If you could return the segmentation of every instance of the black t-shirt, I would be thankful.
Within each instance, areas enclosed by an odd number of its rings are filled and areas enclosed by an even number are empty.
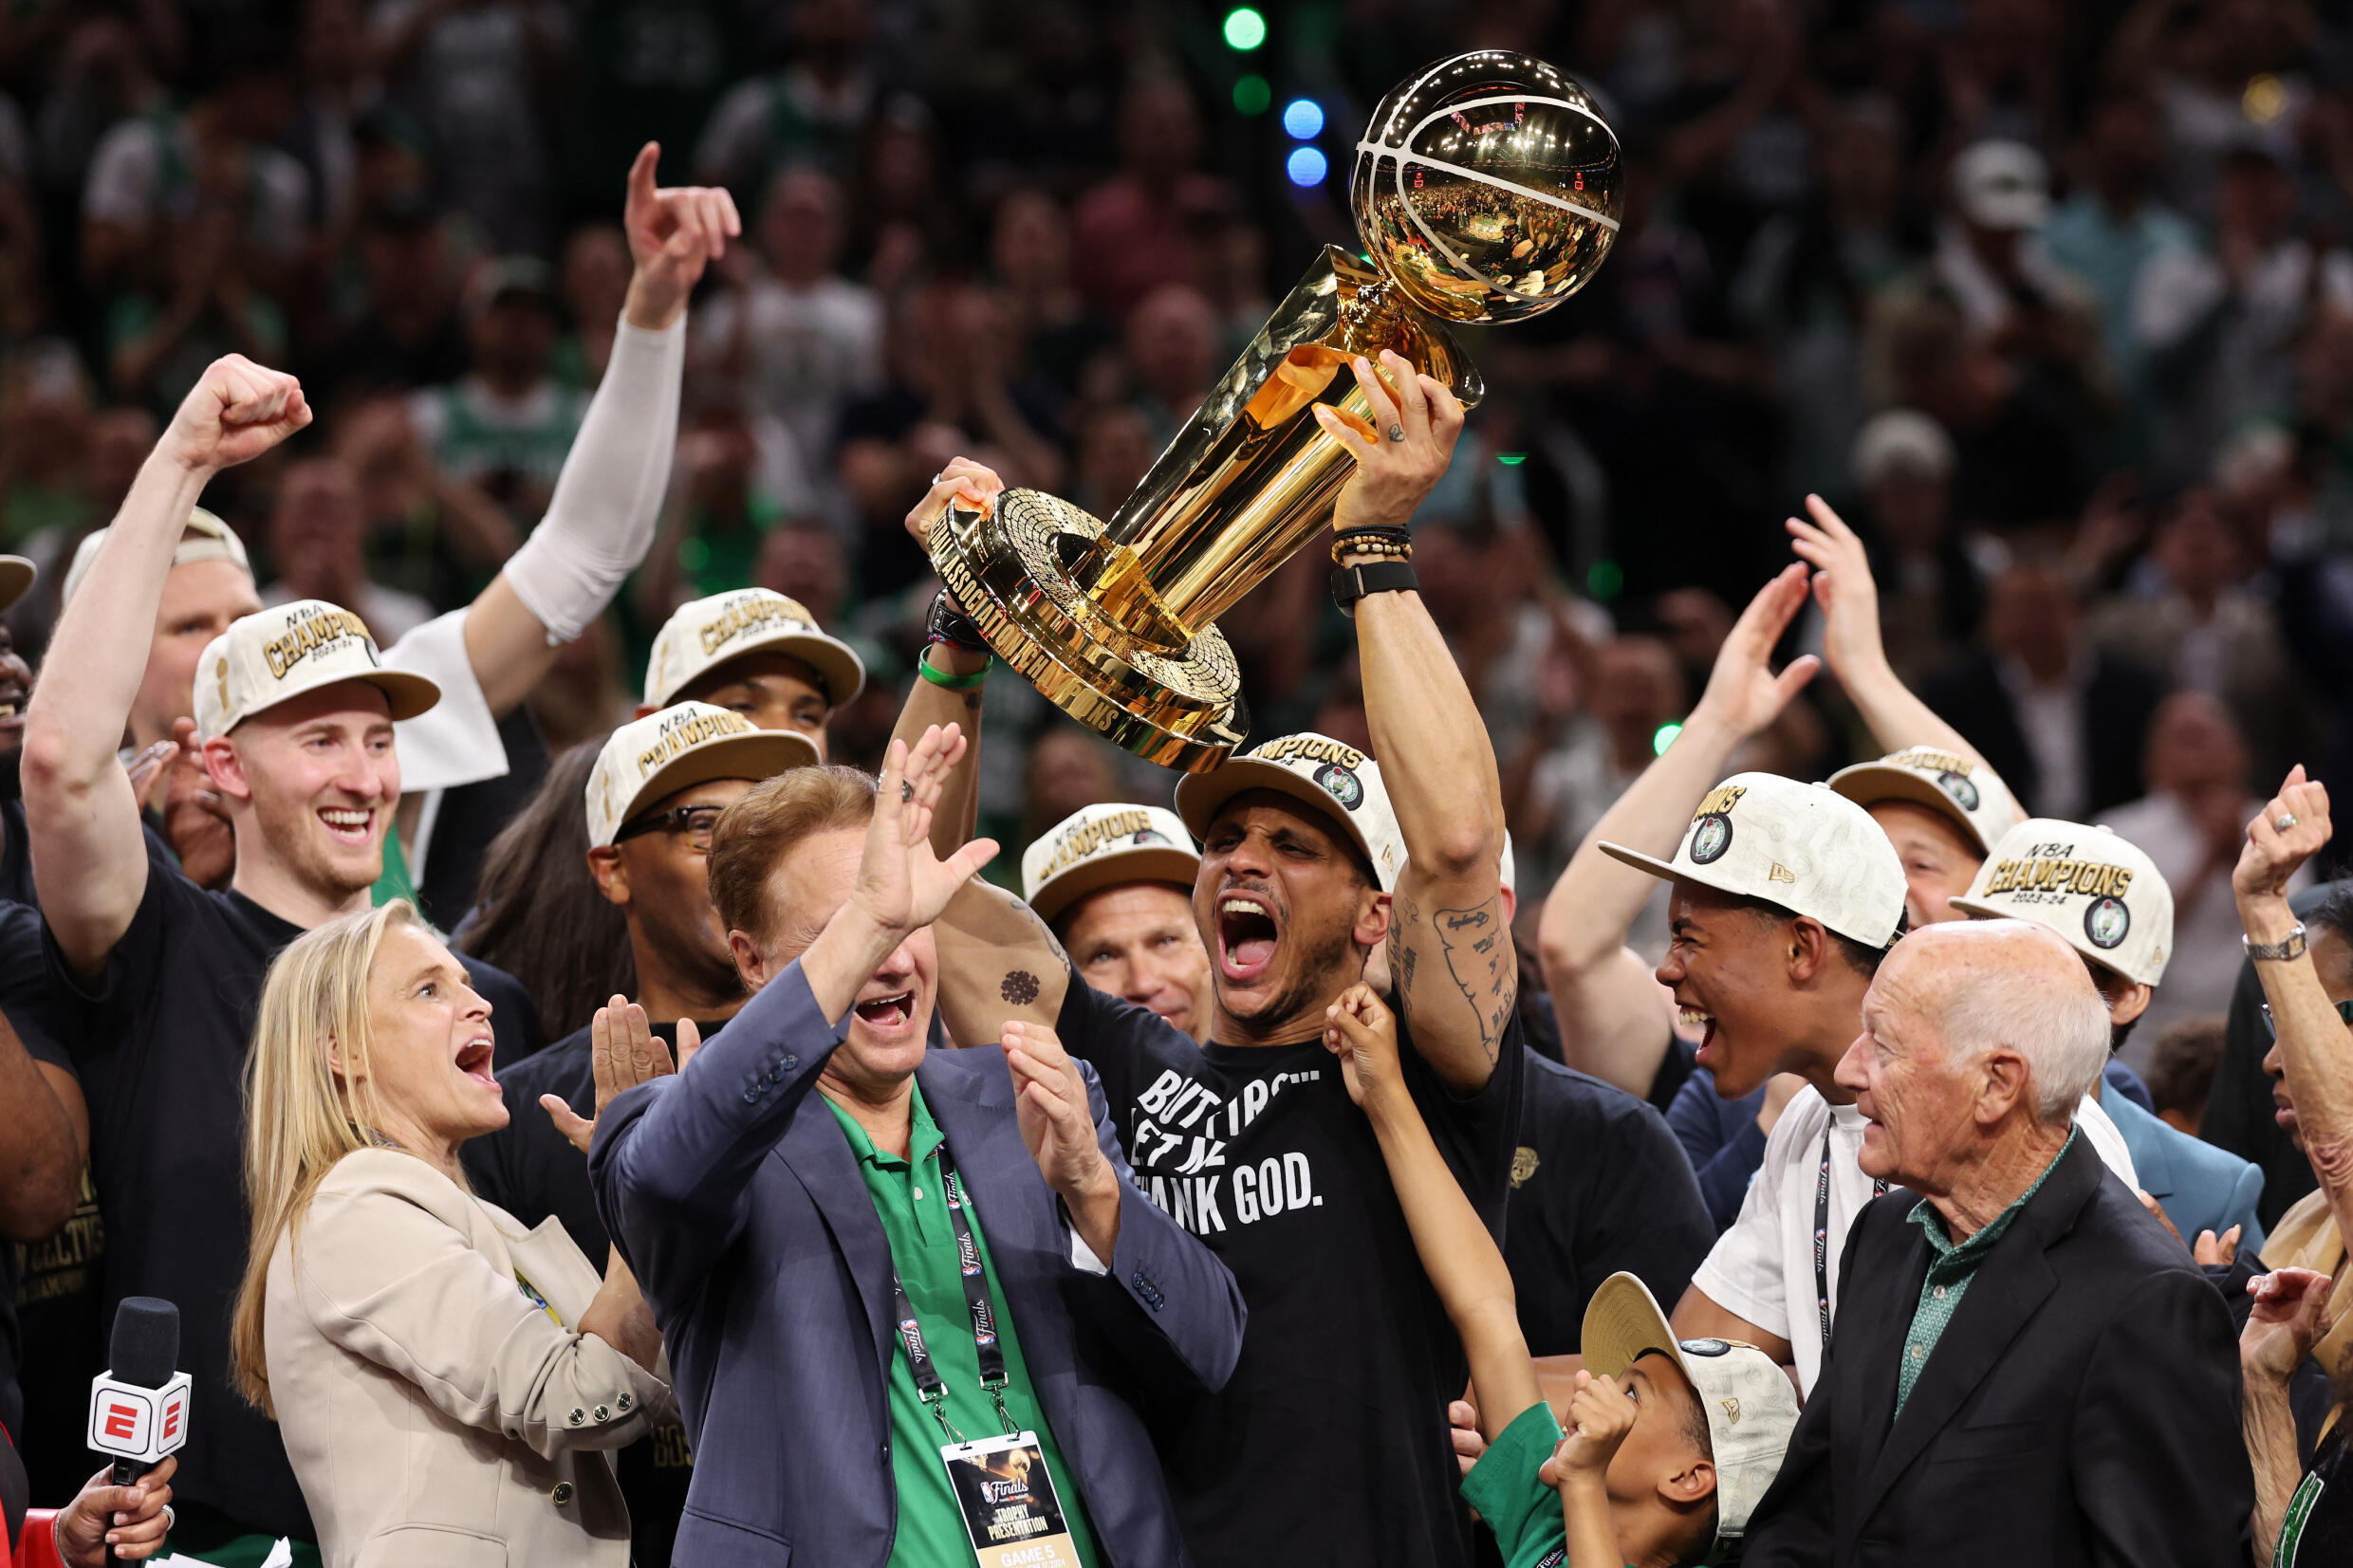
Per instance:
[[[1504,1252],[1514,1282],[1520,1323],[1532,1356],[1578,1354],[1584,1310],[1594,1290],[1615,1271],[1631,1271],[1671,1310],[1716,1237],[1684,1153],[1661,1116],[1642,1100],[1601,1080],[1545,1060],[1529,1052],[1518,1145],[1514,1151]]]
[[[1455,1568],[1470,1561],[1472,1532],[1444,1411],[1468,1380],[1461,1346],[1420,1264],[1371,1126],[1348,1098],[1339,1065],[1320,1042],[1263,1047],[1201,1046],[1151,1012],[1090,989],[1074,971],[1057,1026],[1066,1048],[1094,1066],[1139,1186],[1232,1269],[1251,1312],[1239,1361],[1218,1395],[1145,1408],[1189,1547],[1201,1567]],[[1515,1015],[1490,1084],[1470,1098],[1454,1097],[1415,1052],[1400,1016],[1405,1078],[1439,1149],[1491,1230],[1500,1236],[1526,1051]]]
[[[0,901],[0,1011],[32,1061],[62,1064],[66,1058],[59,1038],[42,955],[42,923],[38,911],[20,903]],[[0,1238],[0,1425],[21,1439],[26,1430],[19,1372],[26,1364],[16,1301],[26,1248]],[[11,855],[21,833],[21,810],[11,829]]]
[[[461,1160],[476,1194],[530,1227],[554,1215],[592,1264],[602,1270],[611,1243],[595,1207],[585,1159],[556,1129],[538,1101],[543,1094],[558,1094],[583,1117],[593,1117],[595,1097],[588,1028],[584,1028],[497,1074],[511,1116],[498,1133],[471,1139],[460,1149]],[[643,1568],[669,1564],[693,1470],[692,1453],[681,1424],[671,1420],[615,1454],[617,1475],[631,1515],[633,1559]],[[652,1030],[676,1053],[676,1024],[655,1024]],[[701,1024],[701,1038],[708,1042],[721,1025]]]
[[[238,893],[213,894],[151,861],[141,904],[94,987],[79,983],[51,940],[46,943],[47,970],[61,993],[81,1003],[72,1046],[91,1121],[91,1166],[107,1236],[102,1311],[108,1320],[123,1297],[145,1294],[175,1301],[182,1319],[180,1367],[194,1381],[187,1445],[180,1451],[175,1491],[259,1532],[314,1540],[308,1516],[274,1424],[236,1394],[229,1371],[229,1326],[248,1251],[250,1227],[242,1179],[242,1080],[267,966],[301,931]],[[521,987],[504,972],[461,956],[472,986],[491,1003],[496,1061],[518,1061],[537,1044],[531,1006]]]
[[[2342,1424],[2322,1443],[2290,1503],[2274,1561],[2275,1568],[2333,1568],[2353,1561],[2353,1443],[2349,1443],[2345,1426]]]

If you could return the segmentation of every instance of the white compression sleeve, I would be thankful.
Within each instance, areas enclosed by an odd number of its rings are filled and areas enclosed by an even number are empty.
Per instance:
[[[565,459],[546,517],[505,564],[504,573],[523,604],[546,626],[550,645],[573,640],[600,615],[652,545],[675,452],[686,347],[687,320],[685,316],[658,334],[620,323],[607,369]]]

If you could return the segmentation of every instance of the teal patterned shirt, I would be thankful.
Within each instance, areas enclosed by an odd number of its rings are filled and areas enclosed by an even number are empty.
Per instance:
[[[1985,1258],[2077,1139],[2079,1133],[2072,1128],[2067,1141],[2029,1189],[1992,1222],[1956,1245],[1951,1240],[1942,1217],[1925,1198],[1909,1210],[1908,1219],[1920,1228],[1934,1253],[1906,1338],[1904,1355],[1899,1366],[1896,1409],[1899,1412]]]

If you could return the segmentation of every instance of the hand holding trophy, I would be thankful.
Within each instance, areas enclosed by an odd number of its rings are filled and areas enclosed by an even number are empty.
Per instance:
[[[1619,231],[1621,162],[1617,138],[1582,88],[1547,64],[1507,50],[1478,50],[1427,66],[1382,100],[1356,151],[1351,207],[1364,259],[1329,246],[1117,512],[1104,522],[1056,497],[1016,488],[975,508],[953,497],[929,529],[929,553],[942,579],[1002,657],[1064,710],[1144,759],[1193,772],[1215,766],[1244,737],[1250,725],[1234,658],[1214,622],[1325,526],[1364,438],[1383,438],[1355,361],[1381,379],[1387,411],[1428,397],[1423,376],[1467,410],[1483,395],[1477,373],[1444,325],[1518,322],[1551,308],[1592,278]]]

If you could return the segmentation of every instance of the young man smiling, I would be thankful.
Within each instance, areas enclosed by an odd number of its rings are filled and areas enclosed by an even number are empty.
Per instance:
[[[963,889],[939,924],[941,1011],[959,1041],[996,1041],[1010,1024],[1047,1024],[1097,1072],[1139,1181],[1232,1268],[1251,1314],[1239,1365],[1223,1393],[1157,1407],[1155,1437],[1195,1559],[1208,1568],[1280,1561],[1454,1567],[1470,1560],[1473,1538],[1444,1415],[1468,1375],[1460,1345],[1417,1261],[1377,1143],[1320,1042],[1325,1010],[1387,944],[1408,1084],[1452,1171],[1489,1227],[1499,1232],[1517,1126],[1524,1055],[1516,1007],[1517,967],[1499,886],[1504,835],[1497,770],[1486,729],[1440,632],[1408,586],[1352,599],[1373,753],[1317,733],[1282,736],[1177,786],[1176,811],[1204,846],[1191,913],[1214,969],[1209,1042],[1202,1045],[1162,1019],[1090,988],[1032,911],[977,882]],[[1317,416],[1359,459],[1333,515],[1346,586],[1361,586],[1349,537],[1370,528],[1396,540],[1448,465],[1463,415],[1452,396],[1393,354],[1353,368],[1382,438],[1367,440],[1325,408]],[[982,655],[936,642],[900,725],[901,737],[962,711]],[[952,463],[928,502],[987,500],[994,477]]]
[[[107,1230],[106,1309],[129,1294],[173,1299],[190,1326],[183,1348],[205,1414],[180,1456],[178,1545],[203,1551],[248,1533],[309,1537],[307,1514],[274,1428],[235,1396],[227,1370],[227,1313],[242,1274],[241,1079],[264,974],[275,953],[304,930],[367,904],[402,783],[393,726],[430,709],[440,693],[428,678],[385,667],[361,621],[342,608],[308,600],[237,619],[202,653],[194,694],[200,762],[230,816],[236,856],[228,893],[204,892],[148,849],[129,778],[114,751],[149,664],[149,632],[194,501],[218,470],[258,456],[310,421],[295,378],[232,356],[215,362],[185,400],[137,478],[82,591],[65,607],[28,728],[24,762],[26,807],[54,988],[76,1016],[75,1061],[91,1125],[91,1164]],[[470,961],[473,987],[495,1004],[500,1057],[512,1060],[532,1048],[528,1003],[511,978]]]

